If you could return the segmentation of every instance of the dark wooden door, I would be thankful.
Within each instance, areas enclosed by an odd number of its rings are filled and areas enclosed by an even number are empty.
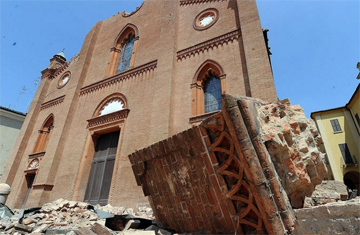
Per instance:
[[[113,171],[115,160],[120,131],[110,133],[106,134],[100,136],[97,141],[93,160],[89,178],[84,201],[94,205],[96,204],[105,205],[108,203],[108,199]]]
[[[24,200],[23,201],[21,208],[24,209],[26,205],[26,203],[28,199],[30,192],[32,188],[35,177],[35,174],[29,174],[25,175],[27,189]]]

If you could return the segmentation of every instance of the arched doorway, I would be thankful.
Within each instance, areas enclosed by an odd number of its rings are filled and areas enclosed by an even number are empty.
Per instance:
[[[344,176],[344,183],[347,187],[347,188],[352,190],[357,190],[357,196],[360,196],[360,174],[359,172],[351,171],[349,172],[347,172]]]

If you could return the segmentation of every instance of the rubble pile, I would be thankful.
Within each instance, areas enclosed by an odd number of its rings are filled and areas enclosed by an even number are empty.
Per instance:
[[[313,120],[306,118],[302,108],[298,105],[292,105],[288,99],[284,99],[277,102],[258,106],[258,117],[260,124],[260,131],[263,142],[264,142],[284,188],[288,196],[293,208],[302,208],[305,196],[309,197],[314,190],[316,185],[320,184],[322,180],[327,177],[327,169],[324,162],[325,154],[321,150],[322,139],[317,129]]]
[[[295,214],[297,218],[297,225],[293,234],[296,235],[326,235],[333,234],[342,235],[359,234],[360,228],[360,197],[346,201],[341,201],[333,202],[322,205],[309,208],[295,209]]]
[[[348,194],[346,186],[343,182],[339,181],[326,181],[324,180],[321,184],[317,185],[314,192],[312,193],[311,197],[305,197],[304,206],[304,208],[308,208],[334,202],[343,201],[347,200],[348,198]]]
[[[59,199],[53,202],[45,204],[40,208],[34,208],[25,210],[14,210],[12,216],[2,216],[0,223],[0,234],[11,234],[15,235],[26,234],[65,234],[69,235],[80,234],[104,234],[108,235],[115,234],[124,234],[124,232],[114,231],[106,227],[107,219],[119,216],[124,220],[117,219],[118,223],[123,225],[121,230],[127,230],[131,228],[137,228],[133,224],[139,223],[139,219],[145,219],[151,222],[154,218],[153,213],[151,208],[146,206],[138,207],[136,212],[131,208],[117,207],[109,205],[103,206],[92,206],[85,202],[71,201]],[[129,222],[125,225],[124,221]]]

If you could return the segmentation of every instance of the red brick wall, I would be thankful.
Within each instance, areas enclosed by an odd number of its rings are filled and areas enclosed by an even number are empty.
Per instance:
[[[264,41],[254,1],[249,0],[235,1],[190,1],[189,4],[180,5],[180,1],[154,1],[146,0],[140,9],[128,18],[118,14],[94,26],[86,37],[78,58],[68,65],[60,69],[53,78],[43,78],[25,121],[7,168],[4,173],[2,180],[9,183],[13,189],[8,200],[10,207],[19,207],[24,197],[25,177],[25,170],[37,138],[37,132],[48,115],[53,114],[55,119],[53,132],[35,179],[34,185],[52,185],[51,191],[40,188],[31,191],[27,206],[36,206],[48,201],[60,198],[83,200],[93,154],[94,143],[91,138],[91,133],[87,127],[87,120],[91,118],[96,108],[103,99],[112,93],[119,92],[126,97],[130,111],[128,117],[122,124],[117,156],[109,198],[111,203],[117,205],[135,206],[148,201],[142,196],[140,188],[134,187],[135,181],[130,169],[130,164],[126,156],[132,152],[191,127],[188,120],[191,116],[191,92],[190,85],[199,66],[208,59],[216,61],[223,67],[226,77],[228,93],[246,95],[246,81],[250,86],[252,95],[267,100],[276,100],[276,94]],[[139,38],[134,65],[134,70],[142,65],[156,60],[156,68],[96,89],[88,93],[80,94],[84,87],[108,80],[106,73],[110,59],[110,51],[119,33],[128,23],[135,24],[139,31]],[[181,60],[178,59],[178,52],[189,47],[228,33],[237,29],[241,29],[241,36],[234,40],[210,45],[208,49]],[[196,15],[207,8],[216,8],[219,12],[219,19],[214,25],[206,30],[198,31],[193,28],[193,22]],[[57,89],[58,79],[67,71],[71,71],[71,79],[62,89]],[[65,95],[63,102],[41,110],[41,105]]]

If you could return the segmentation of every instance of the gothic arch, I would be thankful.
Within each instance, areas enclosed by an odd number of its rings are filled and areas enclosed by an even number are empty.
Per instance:
[[[51,113],[45,120],[42,125],[42,129],[50,125],[51,123],[54,124],[54,115]]]
[[[134,66],[135,57],[138,45],[139,37],[139,32],[138,28],[134,25],[129,23],[122,29],[113,42],[113,46],[110,50],[110,59],[109,66],[107,70],[107,76],[111,76],[125,71],[133,68]],[[121,70],[119,65],[126,60],[125,66],[121,67]]]
[[[209,71],[211,71],[217,76],[220,78],[221,76],[225,76],[224,70],[222,68],[218,63],[213,60],[209,60],[211,59],[207,60],[200,65],[193,78],[193,84],[196,83],[202,82],[205,78]]]
[[[120,49],[119,46],[123,43],[125,38],[131,33],[133,33],[135,37],[139,37],[139,32],[138,28],[134,25],[130,23],[128,23],[120,32],[114,41],[113,46],[113,47],[117,47],[115,48]]]
[[[52,128],[53,130],[54,124],[54,115],[52,114],[50,114],[45,120],[42,125],[41,129],[38,131],[39,133],[33,152],[33,153],[44,152],[46,149],[50,137]]]
[[[195,116],[206,114],[205,109],[205,95],[204,97],[205,86],[210,79],[214,78],[218,79],[220,84],[221,94],[226,93],[226,76],[223,69],[220,64],[214,61],[209,59],[202,63],[197,70],[192,80],[191,88],[192,92],[192,115]]]

